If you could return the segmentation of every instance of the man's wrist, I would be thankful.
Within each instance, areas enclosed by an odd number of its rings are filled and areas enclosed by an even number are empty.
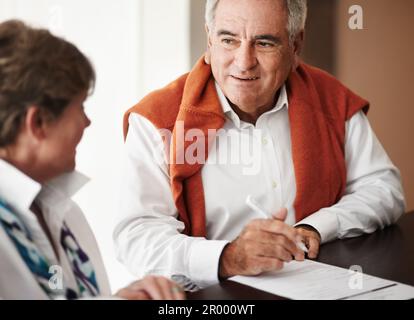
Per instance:
[[[296,225],[295,228],[300,228],[310,231],[315,232],[319,238],[320,242],[321,240],[321,235],[319,231],[317,229],[310,225],[306,224],[298,224],[300,225]]]
[[[231,243],[229,243],[223,248],[219,261],[218,274],[218,278],[221,282],[222,281],[226,280],[232,276],[233,276],[228,268],[229,263],[228,262],[228,258],[229,254],[228,251],[231,250]]]

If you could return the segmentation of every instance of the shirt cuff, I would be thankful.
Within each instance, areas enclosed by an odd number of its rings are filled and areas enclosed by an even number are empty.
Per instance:
[[[189,261],[189,272],[191,280],[198,286],[202,288],[219,283],[218,273],[219,263],[221,254],[225,246],[229,243],[228,241],[210,240],[200,240],[192,244]]]
[[[309,225],[316,229],[319,233],[321,237],[321,244],[329,242],[337,239],[338,229],[338,222],[336,214],[334,213],[332,209],[321,209],[297,223],[295,226],[303,225],[304,224]]]

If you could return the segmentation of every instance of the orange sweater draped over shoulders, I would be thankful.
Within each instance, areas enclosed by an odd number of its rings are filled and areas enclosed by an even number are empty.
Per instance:
[[[288,109],[291,132],[292,154],[297,189],[294,204],[297,222],[322,208],[331,206],[340,201],[346,186],[345,139],[345,124],[354,114],[361,110],[368,113],[369,103],[349,90],[337,80],[322,70],[301,63],[295,71],[291,73],[286,83],[289,105]],[[207,138],[209,129],[222,129],[226,119],[218,98],[210,66],[201,58],[190,73],[184,75],[165,87],[151,93],[126,112],[124,118],[124,137],[128,131],[128,121],[130,113],[137,113],[152,122],[156,128],[170,130],[172,134],[170,149],[170,159],[177,159],[177,153],[184,152],[192,143],[187,141],[177,144],[177,137],[193,129],[200,129]],[[204,194],[201,173],[203,163],[188,163],[184,156],[184,162],[170,161],[169,168],[171,189],[180,220],[185,224],[184,233],[193,236],[206,237],[206,218]],[[184,133],[178,131],[177,122],[184,123]],[[208,151],[209,142],[206,138],[204,148]]]

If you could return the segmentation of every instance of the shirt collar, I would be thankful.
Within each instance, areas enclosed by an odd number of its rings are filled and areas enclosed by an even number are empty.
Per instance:
[[[0,160],[0,198],[8,204],[20,211],[24,212],[28,210],[42,188],[41,184],[35,181],[4,160]]]
[[[4,201],[21,212],[29,212],[33,201],[37,200],[49,206],[53,206],[64,201],[69,199],[86,184],[90,180],[86,176],[76,171],[64,174],[42,185],[31,178],[7,162],[0,159],[0,198]]]
[[[215,85],[219,100],[222,107],[223,111],[227,118],[231,120],[236,126],[236,127],[240,128],[241,123],[240,119],[234,110],[233,110],[218,83],[215,80]],[[274,108],[263,114],[269,114],[274,113],[280,110],[284,107],[288,108],[289,106],[287,93],[285,84],[284,83],[280,90],[279,96]]]
[[[72,171],[72,172],[61,175],[49,181],[43,185],[38,197],[41,202],[49,206],[53,206],[59,203],[66,201],[74,196],[90,179],[83,174],[77,171]]]

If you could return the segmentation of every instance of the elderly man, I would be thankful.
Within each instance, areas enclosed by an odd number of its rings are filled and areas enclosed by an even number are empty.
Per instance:
[[[181,77],[166,87],[149,95],[126,113],[124,124],[127,153],[122,193],[121,216],[114,234],[119,259],[134,273],[140,276],[147,273],[164,274],[182,282],[189,290],[206,286],[235,275],[254,275],[281,268],[292,259],[304,260],[304,253],[296,243],[303,240],[309,251],[308,258],[317,257],[320,244],[339,238],[352,237],[371,232],[395,222],[404,210],[404,199],[398,170],[394,167],[371,129],[365,114],[368,110],[368,102],[353,93],[326,73],[300,62],[299,55],[303,43],[306,8],[306,0],[208,0],[206,10],[207,52],[190,73]],[[253,210],[244,203],[251,194],[262,209]]]

